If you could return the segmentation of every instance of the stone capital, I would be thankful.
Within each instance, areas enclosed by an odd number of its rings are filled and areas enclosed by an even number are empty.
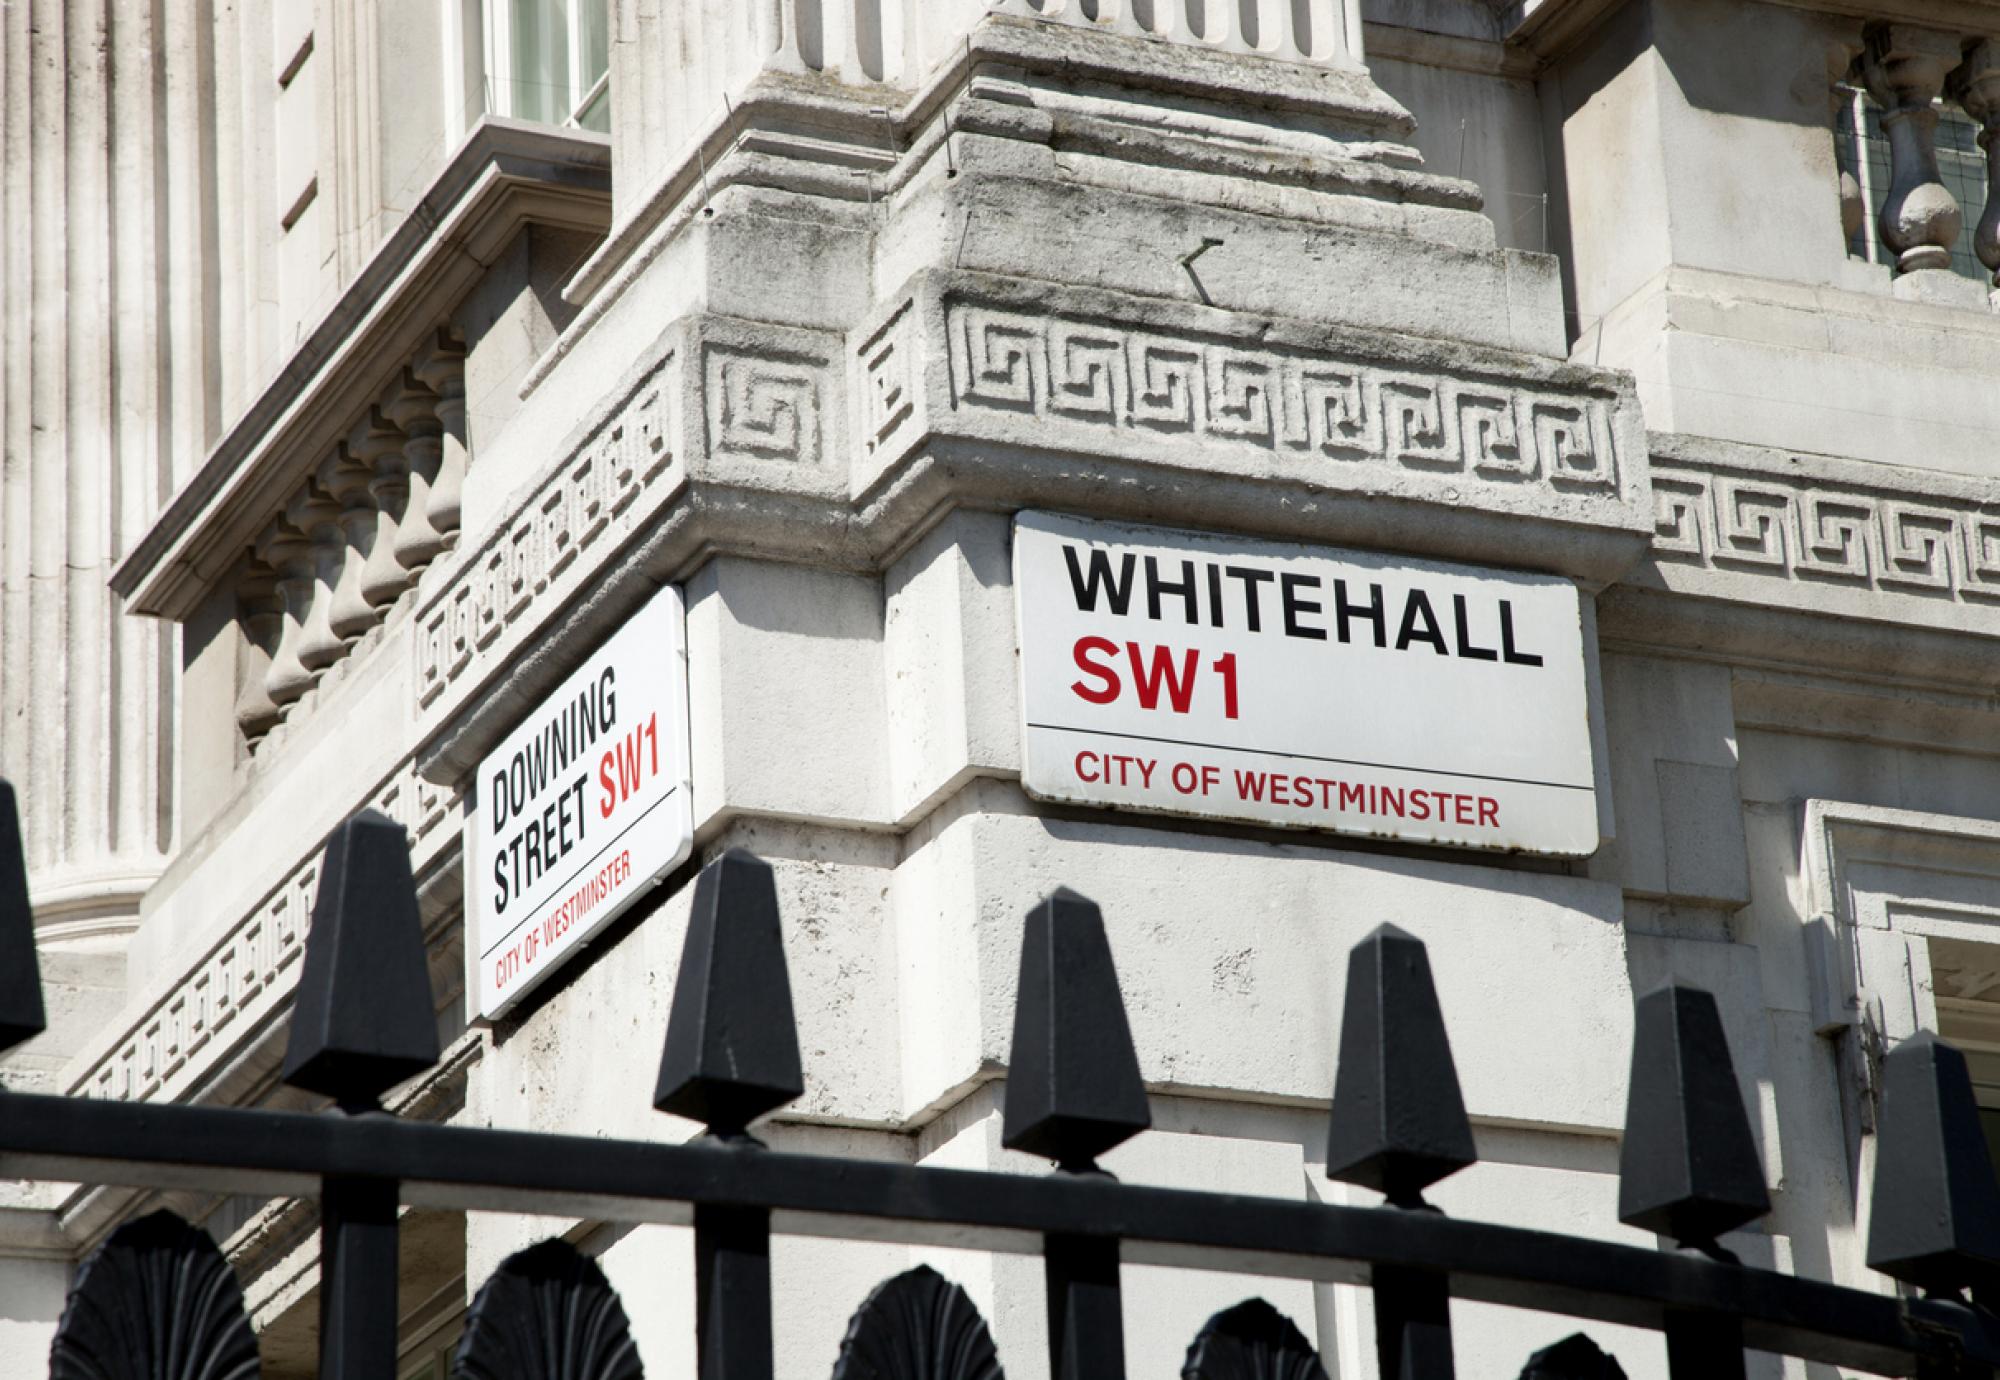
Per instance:
[[[1966,49],[1963,62],[1949,74],[1946,85],[1947,93],[1974,119],[1980,122],[1989,137],[2000,123],[2000,40],[1981,39]]]
[[[1856,67],[1871,96],[1888,111],[1927,109],[1940,93],[1946,73],[1960,63],[1961,39],[1953,33],[1910,24],[1885,22],[1869,24],[1864,31],[1864,46]]]

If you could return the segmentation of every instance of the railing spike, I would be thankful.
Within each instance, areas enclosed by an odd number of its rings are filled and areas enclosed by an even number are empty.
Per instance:
[[[332,1097],[344,1109],[375,1106],[385,1091],[434,1065],[439,1055],[435,1006],[405,831],[382,813],[368,808],[347,819],[331,835],[323,857],[282,1075],[286,1084]]]
[[[1883,1096],[1878,1135],[1867,1262],[1871,1268],[1932,1292],[1954,1292],[1969,1285],[1990,1288],[2000,1280],[2000,1196],[1963,1053],[1931,1033],[1904,1040],[1884,1058],[1881,1070]]]
[[[1683,1246],[1716,1252],[1716,1237],[1767,1214],[1771,1205],[1716,1001],[1710,992],[1672,981],[1642,996],[1637,1003],[1626,1121],[1620,1156],[1619,1218],[1624,1224],[1667,1235]]]
[[[1423,1188],[1475,1162],[1476,1153],[1425,948],[1421,941],[1392,925],[1383,924],[1356,945],[1350,955],[1328,1145],[1327,1176],[1384,1192],[1391,1203],[1403,1206],[1419,1204]]]
[[[0,777],[0,1053],[41,1034],[47,1025],[41,990],[33,915],[30,903],[23,844],[13,786]]]
[[[1089,1170],[1098,1156],[1151,1126],[1150,1111],[1101,913],[1095,902],[1061,887],[1027,914],[1004,1104],[1002,1146],[1049,1158],[1066,1170]]]
[[[743,1136],[751,1120],[802,1095],[801,1063],[773,872],[769,865],[743,849],[731,849],[699,875],[673,999],[654,1104],[657,1109],[705,1122],[711,1134],[723,1140]]]

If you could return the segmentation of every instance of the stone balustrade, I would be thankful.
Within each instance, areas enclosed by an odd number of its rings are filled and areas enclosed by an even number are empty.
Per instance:
[[[1952,100],[1981,125],[1980,144],[1987,158],[1988,188],[1985,211],[1975,233],[1974,250],[2000,286],[2000,139],[2000,39],[1965,35],[1903,22],[1878,22],[1865,25],[1848,75],[1882,110],[1881,123],[1889,145],[1890,179],[1878,211],[1878,230],[1883,243],[1893,252],[1898,273],[1950,269],[1952,252],[1964,225],[1963,211],[1940,175],[1936,144],[1940,97]],[[1861,207],[1858,190],[1842,185],[1842,219],[1850,234]]]
[[[415,587],[423,570],[455,545],[466,466],[464,344],[443,329],[430,338],[330,449],[254,543],[237,584],[237,618],[246,650],[239,663],[236,722],[253,747],[295,712],[295,706]]]

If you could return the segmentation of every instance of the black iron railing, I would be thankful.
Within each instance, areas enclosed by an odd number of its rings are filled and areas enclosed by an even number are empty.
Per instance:
[[[369,812],[338,829],[327,847],[285,1063],[287,1081],[333,1098],[335,1111],[311,1114],[0,1094],[0,1174],[146,1187],[315,1196],[321,1201],[321,1380],[383,1380],[394,1373],[398,1204],[693,1224],[701,1380],[770,1380],[772,1232],[1041,1253],[1046,1267],[1051,1373],[1058,1380],[1115,1380],[1124,1373],[1120,1270],[1136,1262],[1365,1284],[1373,1293],[1381,1374],[1394,1380],[1447,1380],[1453,1373],[1450,1301],[1477,1300],[1663,1331],[1675,1380],[1741,1377],[1746,1347],[1888,1375],[1991,1376],[2000,1356],[1994,1316],[1964,1295],[2000,1280],[2000,1202],[1961,1055],[1926,1035],[1886,1057],[1869,1263],[1917,1292],[1904,1296],[1858,1291],[1742,1265],[1717,1241],[1770,1206],[1715,1003],[1705,991],[1670,984],[1638,1001],[1619,1217],[1679,1243],[1659,1251],[1445,1217],[1422,1200],[1427,1187],[1475,1156],[1423,944],[1386,925],[1355,947],[1350,963],[1329,1137],[1328,1175],[1384,1192],[1384,1207],[1357,1207],[1124,1185],[1096,1168],[1096,1158],[1150,1124],[1102,918],[1087,899],[1059,890],[1027,917],[1002,1143],[1055,1161],[1046,1178],[768,1151],[747,1128],[803,1091],[773,875],[748,853],[729,852],[698,876],[655,1105],[706,1123],[709,1134],[684,1146],[398,1121],[380,1109],[380,1095],[438,1058],[431,1002],[403,831]],[[256,1375],[256,1351],[232,1272],[207,1236],[161,1212],[117,1230],[80,1269],[53,1347],[55,1377],[188,1374],[234,1380]],[[468,1380],[624,1379],[641,1373],[621,1304],[594,1264],[560,1241],[510,1257],[474,1300],[455,1367]],[[851,1322],[834,1377],[998,1378],[999,1360],[982,1318],[963,1292],[921,1266],[878,1286]],[[1189,1347],[1185,1377],[1324,1377],[1305,1336],[1261,1299],[1211,1317]],[[12,793],[0,782],[0,1046],[20,1042],[44,1025]],[[1522,1376],[1574,1380],[1623,1374],[1581,1334],[1530,1359]]]

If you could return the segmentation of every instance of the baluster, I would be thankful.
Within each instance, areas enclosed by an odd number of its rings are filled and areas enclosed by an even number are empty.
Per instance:
[[[441,329],[415,360],[414,375],[436,395],[435,414],[441,428],[442,455],[437,475],[430,488],[426,512],[430,526],[438,534],[442,550],[455,546],[460,525],[463,485],[470,458],[467,437],[464,371],[465,345],[448,332]]]
[[[439,1054],[436,1010],[404,829],[377,811],[364,810],[336,828],[325,850],[281,1078],[288,1085],[332,1097],[340,1115],[382,1115],[381,1094],[434,1066]],[[379,1380],[394,1373],[397,1346],[398,1184],[386,1179],[329,1177],[322,1181],[319,1380]]]
[[[1715,998],[1703,989],[1670,982],[1637,1001],[1625,1131],[1621,1146],[1619,1216],[1622,1223],[1669,1236],[1680,1246],[1732,1264],[1737,1258],[1719,1245],[1717,1238],[1768,1213],[1770,1201]],[[1665,1320],[1670,1372],[1678,1380],[1728,1380],[1745,1375],[1741,1323],[1736,1317],[1715,1313],[1675,1313]]]
[[[267,672],[266,687],[272,701],[282,709],[299,699],[312,687],[314,676],[300,661],[298,653],[302,628],[311,602],[314,578],[310,547],[304,536],[280,516],[262,534],[255,550],[256,558],[276,571],[276,587],[282,608],[280,634]]]
[[[24,849],[14,788],[5,778],[0,778],[0,1052],[11,1049],[40,1034],[46,1026]]]
[[[1988,1289],[2000,1274],[2000,1183],[1996,1183],[1965,1058],[1960,1051],[1927,1032],[1903,1041],[1881,1061],[1882,1098],[1871,1205],[1867,1265],[1926,1293],[1918,1311],[1960,1314],[1950,1321],[1964,1326],[1962,1289]],[[1918,1380],[1946,1380],[1962,1373],[1945,1363],[1930,1361],[1919,1364]]]
[[[317,473],[319,485],[338,507],[336,520],[341,533],[340,564],[330,595],[328,625],[332,634],[350,645],[376,623],[376,612],[362,595],[362,571],[375,534],[377,515],[368,487],[373,474],[369,465],[356,458],[343,441],[321,464]]]
[[[1327,1176],[1381,1191],[1392,1209],[1435,1212],[1423,1199],[1425,1187],[1477,1161],[1475,1149],[1424,944],[1405,932],[1385,923],[1364,939],[1350,954],[1328,1145]],[[1377,1266],[1372,1277],[1379,1373],[1386,1380],[1451,1380],[1454,1370],[1447,1276],[1431,1270]]]
[[[310,479],[285,509],[289,522],[306,537],[311,581],[297,645],[297,659],[308,672],[320,673],[337,661],[345,650],[345,642],[331,629],[330,618],[333,592],[344,560],[345,536],[339,524],[340,507]]]
[[[414,584],[416,574],[445,549],[440,534],[431,524],[429,513],[431,490],[441,467],[443,428],[438,416],[436,395],[409,370],[404,370],[394,394],[382,410],[405,434],[404,458],[409,493],[396,533],[394,552],[396,561],[408,574],[408,583]]]
[[[351,454],[370,469],[368,490],[376,515],[373,535],[368,538],[360,579],[361,596],[381,618],[411,582],[395,556],[396,535],[407,506],[408,484],[404,434],[375,406],[371,406],[350,432],[346,443]]]
[[[655,1100],[655,1108],[706,1123],[704,1142],[720,1154],[755,1154],[764,1147],[747,1129],[751,1120],[798,1097],[804,1089],[774,879],[770,866],[743,850],[731,849],[699,875],[670,1014]],[[773,1369],[768,1209],[697,1202],[694,1214],[697,1285],[697,1342],[699,1380],[771,1380]]]
[[[1093,902],[1065,888],[1053,893],[1027,914],[1003,1111],[1002,1146],[1052,1159],[1059,1175],[1108,1178],[1096,1158],[1151,1125],[1150,1111],[1101,913]],[[1089,1233],[1082,1221],[1077,1232],[1050,1233],[1043,1242],[1052,1380],[1120,1380],[1124,1373],[1119,1240]]]
[[[2000,40],[1982,39],[1967,50],[1965,62],[1952,73],[1949,86],[1952,97],[1982,126],[1978,141],[1986,157],[1988,186],[1984,210],[1974,234],[1974,249],[1980,260],[1993,275],[1993,283],[2000,287]]]
[[[253,556],[246,558],[244,573],[237,586],[238,621],[245,641],[234,716],[247,744],[255,744],[282,719],[283,709],[271,696],[267,681],[284,622],[284,605],[278,594],[274,571]]]
[[[1953,35],[1900,23],[1872,23],[1864,30],[1864,49],[1857,65],[1861,76],[1882,111],[1881,121],[1890,143],[1892,181],[1880,210],[1879,230],[1884,244],[1897,253],[1899,272],[1948,268],[1963,218],[1955,199],[1940,179],[1935,147],[1935,131],[1939,116],[1934,104],[1948,70],[1958,64],[1960,44]]]

